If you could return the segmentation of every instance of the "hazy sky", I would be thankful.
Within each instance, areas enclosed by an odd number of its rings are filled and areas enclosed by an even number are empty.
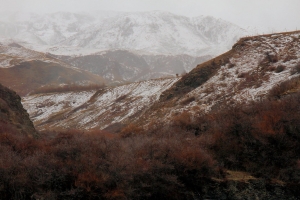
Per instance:
[[[109,10],[120,11],[146,11],[157,10],[168,11],[177,14],[188,16],[210,15],[215,17],[224,19],[245,28],[249,26],[258,28],[266,32],[292,30],[300,29],[300,0],[0,0],[0,11],[14,11],[21,10],[25,11],[44,12],[69,11]]]

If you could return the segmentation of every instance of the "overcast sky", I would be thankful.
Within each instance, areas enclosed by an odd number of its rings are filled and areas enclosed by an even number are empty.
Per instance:
[[[26,11],[41,12],[74,11],[106,10],[121,11],[148,11],[157,10],[168,11],[173,13],[193,17],[191,16],[208,15],[213,16],[217,18],[221,18],[236,24],[244,28],[250,27],[256,27],[264,32],[280,31],[300,29],[300,0],[0,0],[0,11]]]

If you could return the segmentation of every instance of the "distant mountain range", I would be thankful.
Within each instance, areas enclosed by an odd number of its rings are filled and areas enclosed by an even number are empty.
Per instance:
[[[242,36],[247,35],[247,31],[233,24],[226,21],[208,16],[202,16],[190,18],[160,11],[131,13],[123,12],[108,12],[100,11],[92,13],[75,13],[61,12],[50,14],[41,15],[29,13],[4,13],[0,15],[0,37],[12,39],[29,48],[41,51],[59,55],[89,54],[101,51],[114,50],[126,50],[140,54],[162,55],[179,55],[186,54],[192,56],[217,55],[230,49],[232,45]]]

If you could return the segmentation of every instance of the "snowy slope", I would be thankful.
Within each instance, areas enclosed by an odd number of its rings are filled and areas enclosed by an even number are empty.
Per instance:
[[[52,57],[47,54],[29,49],[24,47],[25,46],[20,45],[12,40],[0,39],[0,68],[7,68],[15,66],[23,62],[27,61],[38,60],[49,63],[51,62],[53,63],[57,63],[65,67],[72,68],[74,68],[72,66],[65,63],[56,58]]]
[[[8,16],[4,15],[0,15],[0,37],[11,38],[28,47],[37,50],[61,55],[84,54],[89,54],[105,50],[112,50],[119,49],[133,51],[143,54],[166,54],[170,55],[185,54],[194,56],[211,55],[216,55],[229,49],[234,42],[248,33],[244,30],[224,20],[201,16],[194,18],[190,18],[160,11],[133,13],[119,12],[106,12],[100,11],[97,13],[73,13],[61,12],[50,14],[40,15],[29,13],[15,13]]]
[[[22,101],[23,105],[27,110],[37,129],[41,130],[78,128],[76,129],[94,129],[92,128],[102,129],[112,125],[116,125],[130,121],[138,116],[150,107],[153,103],[157,101],[161,93],[170,87],[179,79],[177,77],[172,79],[161,79],[138,82],[116,87],[95,91],[78,92],[58,93],[41,94],[24,97]]]
[[[62,43],[67,46],[102,49],[119,49],[134,50],[141,53],[162,54],[168,54],[175,55],[179,54],[198,55],[216,55],[229,49],[234,42],[247,32],[234,25],[222,20],[218,20],[212,17],[207,17],[189,18],[164,12],[154,11],[156,12],[134,13],[127,13],[114,17],[106,19],[100,22],[88,31],[82,32],[68,39],[68,40]]]
[[[163,93],[161,97],[159,107],[149,111],[142,119],[152,121],[163,109],[164,115],[164,120],[169,121],[175,113],[176,114],[186,111],[192,113],[208,112],[221,106],[228,104],[234,104],[238,102],[246,103],[250,101],[257,101],[263,98],[267,98],[271,89],[286,81],[293,79],[299,80],[292,86],[297,89],[300,77],[299,70],[295,67],[300,66],[300,31],[296,32],[257,36],[244,38],[234,45],[232,50],[205,63],[199,65],[175,84],[168,90]],[[173,105],[171,106],[163,106],[165,105]]]

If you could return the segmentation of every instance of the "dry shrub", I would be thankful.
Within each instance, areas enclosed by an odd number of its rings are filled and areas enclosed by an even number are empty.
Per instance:
[[[275,71],[276,69],[276,67],[274,66],[269,66],[268,69],[268,71]]]
[[[289,54],[288,55],[287,54],[283,60],[283,62],[288,62],[288,61],[297,59],[297,56]]]
[[[186,105],[196,100],[195,96],[191,96],[189,97],[190,96],[187,97],[180,102],[181,105]]]
[[[276,73],[279,73],[285,70],[286,68],[286,66],[282,65],[278,65],[275,70]]]
[[[297,73],[300,73],[300,62],[298,63],[293,67],[291,71],[291,75],[293,75]]]
[[[299,84],[299,77],[295,77],[293,78],[288,80],[280,83],[280,84],[275,85],[269,92],[268,97],[271,98],[276,98],[278,99],[287,92],[294,89],[298,88]]]
[[[243,80],[239,83],[238,87],[240,90],[245,88],[254,86],[256,87],[260,87],[261,83],[262,85],[262,80],[259,79],[259,74],[254,72],[248,72],[246,73],[242,73],[238,75],[238,78],[243,78]]]
[[[141,133],[143,129],[139,126],[136,124],[132,123],[130,124],[121,130],[120,135],[120,136],[124,138],[128,137]]]
[[[229,69],[235,67],[236,65],[235,64],[230,62],[228,65],[228,67]]]
[[[172,125],[175,127],[177,127],[183,130],[188,130],[192,129],[194,125],[193,124],[191,116],[187,111],[185,111],[177,115],[173,116],[172,120],[170,121],[172,121]]]
[[[128,97],[128,94],[123,94],[125,95],[122,95],[115,100],[115,102],[120,102],[124,100]]]

